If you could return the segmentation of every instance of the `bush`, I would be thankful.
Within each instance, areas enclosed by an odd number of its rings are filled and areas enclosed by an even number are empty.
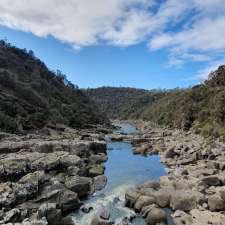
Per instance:
[[[9,132],[14,133],[18,131],[18,129],[17,124],[15,119],[7,115],[0,111],[0,130],[4,131],[5,132]]]

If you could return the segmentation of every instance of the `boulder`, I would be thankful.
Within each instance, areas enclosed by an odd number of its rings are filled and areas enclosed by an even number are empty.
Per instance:
[[[66,179],[65,186],[72,191],[77,193],[79,197],[84,197],[90,194],[92,190],[92,180],[90,178],[86,177],[75,176],[71,176]]]
[[[0,183],[0,208],[6,207],[5,208],[13,207],[16,201],[16,197],[14,191],[13,191],[11,183],[7,182],[9,183]]]
[[[59,155],[58,155],[54,153],[48,153],[46,154],[40,154],[40,157],[32,162],[31,165],[31,169],[34,170],[42,170],[46,171],[55,170],[60,167],[60,162]]]
[[[12,223],[16,223],[21,222],[21,213],[19,209],[15,208],[6,213],[5,217],[4,218],[4,222],[7,223],[11,222]]]
[[[164,157],[167,158],[173,158],[179,154],[176,152],[175,151],[175,147],[171,147],[173,148],[168,149],[165,153]]]
[[[69,190],[63,190],[61,195],[60,196],[60,200],[58,200],[58,203],[61,209],[63,215],[65,215],[75,210],[79,209],[81,203],[78,197],[78,194]]]
[[[43,203],[38,210],[37,217],[39,219],[43,218],[44,216],[47,220],[49,225],[59,225],[61,221],[62,217],[61,212],[60,210],[56,208],[56,204],[54,203]]]
[[[145,196],[143,195],[141,196],[137,199],[135,203],[134,208],[137,212],[140,212],[143,207],[145,206],[152,205],[154,202],[155,204],[155,198],[150,196]]]
[[[107,161],[107,155],[103,153],[98,153],[100,154],[93,154],[89,157],[90,163],[95,164],[100,164],[106,161]]]
[[[94,177],[104,174],[104,172],[105,168],[101,165],[96,165],[90,168],[88,173],[89,175],[89,177]]]
[[[153,207],[148,213],[148,214],[145,220],[146,220],[147,223],[151,225],[164,224],[166,225],[167,221],[167,217],[165,212],[161,209],[157,207]]]
[[[103,153],[106,154],[107,152],[107,147],[105,142],[97,141],[99,142],[92,142],[90,145],[90,150],[95,154]]]
[[[66,154],[67,155],[62,155],[64,156],[60,157],[60,165],[61,163],[62,167],[66,167],[66,168],[71,166],[75,167],[79,167],[81,166],[83,162],[79,156]]]
[[[126,192],[125,197],[125,205],[130,208],[133,208],[135,203],[136,203],[136,202],[140,195],[140,193],[131,190],[131,191]]]
[[[225,203],[224,201],[219,194],[215,194],[208,197],[208,205],[210,210],[213,211],[220,211],[225,209]]]
[[[107,177],[104,175],[101,175],[94,177],[93,182],[94,186],[94,190],[96,191],[100,191],[101,190],[106,186],[107,182]]]
[[[192,209],[196,208],[197,204],[197,200],[196,195],[191,192],[190,192],[183,190],[179,190],[181,191],[177,191],[171,195],[170,205],[174,211],[175,210],[190,211]]]
[[[193,220],[191,216],[188,214],[182,211],[178,210],[176,211],[174,211],[176,212],[172,215],[173,219],[175,225],[189,225],[193,224]]]
[[[214,175],[215,176],[208,176],[201,179],[203,180],[201,180],[205,185],[212,186],[220,186],[221,185],[221,181],[219,177]]]
[[[172,193],[171,189],[160,189],[160,190],[155,192],[154,195],[154,196],[156,200],[156,204],[160,207],[164,208],[168,206],[170,204],[170,200]]]
[[[29,161],[26,159],[22,157],[16,157],[16,159],[14,154],[10,155],[8,156],[10,157],[0,160],[0,178],[4,179],[2,180],[16,181],[26,174],[30,171],[29,166]]]

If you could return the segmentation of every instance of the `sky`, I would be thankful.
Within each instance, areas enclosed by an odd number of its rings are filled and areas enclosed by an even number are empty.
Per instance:
[[[67,75],[68,79],[82,88],[106,86],[125,86],[149,89],[165,89],[190,87],[207,79],[208,74],[220,65],[225,63],[225,0],[91,0],[41,0],[37,1],[23,0],[0,0],[0,39],[6,39],[11,43],[21,48],[32,49],[37,57],[41,59],[52,70],[60,70]]]

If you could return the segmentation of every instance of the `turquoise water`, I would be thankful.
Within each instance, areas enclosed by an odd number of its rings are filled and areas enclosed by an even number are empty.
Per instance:
[[[124,217],[129,216],[134,214],[134,212],[128,208],[124,207],[124,200],[125,192],[129,189],[134,187],[137,185],[150,180],[159,180],[160,177],[166,174],[166,170],[164,165],[160,161],[159,156],[152,156],[146,157],[138,155],[134,155],[132,152],[132,148],[131,144],[124,142],[117,142],[107,141],[108,155],[108,160],[105,164],[105,175],[107,176],[108,180],[106,187],[102,191],[98,192],[84,203],[86,207],[92,206],[95,209],[88,214],[85,214],[80,211],[74,214],[73,215],[76,223],[82,225],[89,225],[91,220],[96,213],[103,207],[109,208],[111,212],[111,216],[112,220],[116,222],[115,224],[120,222]],[[136,132],[136,128],[128,124],[119,124],[121,128],[119,132],[130,134]],[[146,225],[145,221],[141,218],[138,218],[132,222],[133,225]]]

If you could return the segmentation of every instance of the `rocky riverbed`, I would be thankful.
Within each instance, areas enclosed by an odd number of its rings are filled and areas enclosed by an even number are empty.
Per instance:
[[[166,164],[168,168],[168,175],[161,177],[159,182],[154,182],[150,181],[140,185],[126,193],[126,206],[133,209],[144,217],[147,223],[152,225],[157,224],[167,224],[166,214],[163,208],[171,208],[173,211],[172,217],[176,225],[225,225],[225,144],[217,140],[207,140],[191,132],[185,132],[178,130],[173,130],[155,127],[149,123],[139,122],[136,124],[140,132],[135,135],[131,136],[124,135],[114,136],[113,139],[117,139],[131,141],[133,145],[133,153],[146,155],[159,154],[162,162]]]
[[[89,221],[84,218],[78,217],[73,212],[82,211],[85,215],[97,208],[96,196],[93,199],[94,206],[87,207],[86,198],[96,192],[100,195],[105,195],[102,199],[97,197],[104,203],[106,199],[110,199],[111,209],[106,205],[91,218],[87,225],[104,225],[113,223],[123,225],[134,224],[138,225],[143,224],[140,220],[135,220],[140,214],[145,220],[146,224],[155,225],[171,224],[180,225],[225,225],[225,145],[218,140],[207,140],[193,133],[157,127],[148,122],[135,122],[138,132],[114,132],[100,127],[81,131],[65,128],[57,131],[49,129],[36,133],[24,136],[10,135],[2,133],[0,135],[0,224],[44,225],[51,224],[73,225],[75,217],[79,219],[74,222],[78,224],[80,220]],[[131,184],[126,193],[116,188],[112,196],[107,191],[112,184],[118,186],[129,181],[125,180],[116,184],[112,177],[123,180],[122,173],[130,176],[131,180],[137,178],[138,165],[148,168],[148,164],[153,173],[155,159],[150,162],[152,155],[160,155],[161,161],[168,167],[168,174],[161,176],[159,180],[144,175],[144,179],[137,180]],[[138,156],[127,155],[124,149],[124,154],[112,150],[111,158],[114,153],[118,168],[124,168],[120,175],[119,170],[114,175],[110,176],[110,170],[116,171],[114,166],[110,167],[110,159],[108,164],[104,164],[107,160],[107,152],[116,147],[123,152],[124,146],[133,146],[133,154]],[[126,159],[132,162],[136,170],[130,173],[124,167],[120,167],[120,162],[123,158],[123,154]],[[168,212],[170,208],[174,222],[168,222]],[[142,156],[140,161],[136,161],[139,155],[147,156],[146,162]],[[107,133],[111,144],[108,144],[104,137]],[[123,203],[121,195],[116,196],[121,192],[125,198]],[[139,175],[148,174],[141,169]],[[105,193],[99,192],[106,186]],[[105,165],[109,167],[105,174]],[[136,211],[136,215],[132,213],[128,210]],[[146,178],[150,180],[142,183]],[[118,216],[121,220],[117,222]],[[129,129],[133,130],[132,125]],[[108,177],[109,181],[106,187]]]
[[[38,133],[31,134],[24,136],[10,135],[1,133],[0,150],[0,224],[22,224],[26,225],[37,224],[43,225],[48,224],[74,224],[72,218],[67,216],[71,212],[79,208],[82,204],[83,199],[104,187],[108,179],[104,175],[104,167],[103,162],[107,161],[106,148],[106,144],[104,140],[105,134],[112,131],[106,129],[100,128],[79,131],[66,128],[57,131],[49,129],[46,129]]]

